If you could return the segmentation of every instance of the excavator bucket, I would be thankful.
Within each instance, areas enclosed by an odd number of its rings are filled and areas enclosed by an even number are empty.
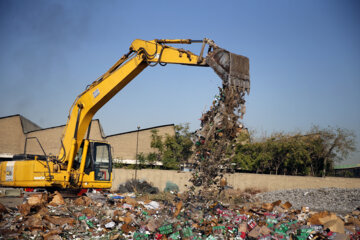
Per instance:
[[[246,57],[232,53],[224,49],[220,48],[216,48],[214,51],[209,53],[206,59],[207,64],[219,75],[225,85],[237,87],[242,91],[247,92],[249,95],[250,87],[249,64],[249,59]]]

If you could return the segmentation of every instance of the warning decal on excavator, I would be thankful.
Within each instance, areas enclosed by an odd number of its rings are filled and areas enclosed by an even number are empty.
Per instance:
[[[14,169],[15,161],[8,161],[6,167],[6,172],[5,181],[13,181],[14,171]]]
[[[95,98],[100,94],[99,89],[96,89],[93,93],[94,98]]]

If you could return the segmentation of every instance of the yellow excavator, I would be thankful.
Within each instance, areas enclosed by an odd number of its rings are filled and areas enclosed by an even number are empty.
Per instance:
[[[206,38],[202,40],[180,39],[159,39],[147,41],[137,39],[133,41],[128,52],[124,55],[104,74],[88,86],[86,90],[77,96],[70,110],[68,119],[61,142],[60,152],[58,156],[19,154],[14,156],[12,160],[0,162],[0,186],[7,187],[38,188],[67,189],[110,189],[112,182],[112,161],[110,145],[105,142],[91,141],[89,135],[92,118],[98,110],[142,71],[148,66],[172,64],[181,64],[191,66],[210,66],[221,78],[224,84],[230,84],[244,91],[249,91],[249,61],[246,57],[231,53],[217,46],[212,40]],[[186,50],[169,46],[175,44],[191,44],[193,43],[202,43],[200,54],[198,55]],[[206,48],[208,48],[205,56],[203,56]]]

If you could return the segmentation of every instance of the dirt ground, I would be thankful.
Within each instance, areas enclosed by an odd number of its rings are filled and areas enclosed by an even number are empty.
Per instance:
[[[18,206],[19,205],[23,203],[23,197],[0,197],[0,203],[9,208],[13,208]]]

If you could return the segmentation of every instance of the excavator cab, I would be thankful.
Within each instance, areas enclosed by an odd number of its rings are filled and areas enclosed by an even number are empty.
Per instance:
[[[110,178],[112,170],[112,160],[111,156],[110,145],[109,144],[96,142],[97,143],[91,143],[90,148],[92,152],[91,154],[93,163],[94,163],[93,168],[95,176],[94,176],[96,181],[110,181]]]
[[[108,143],[88,140],[84,140],[79,149],[74,159],[73,166],[75,172],[72,179],[77,179],[71,182],[81,185],[82,188],[89,188],[89,185],[98,184],[109,182],[111,181],[112,165],[111,147]]]

